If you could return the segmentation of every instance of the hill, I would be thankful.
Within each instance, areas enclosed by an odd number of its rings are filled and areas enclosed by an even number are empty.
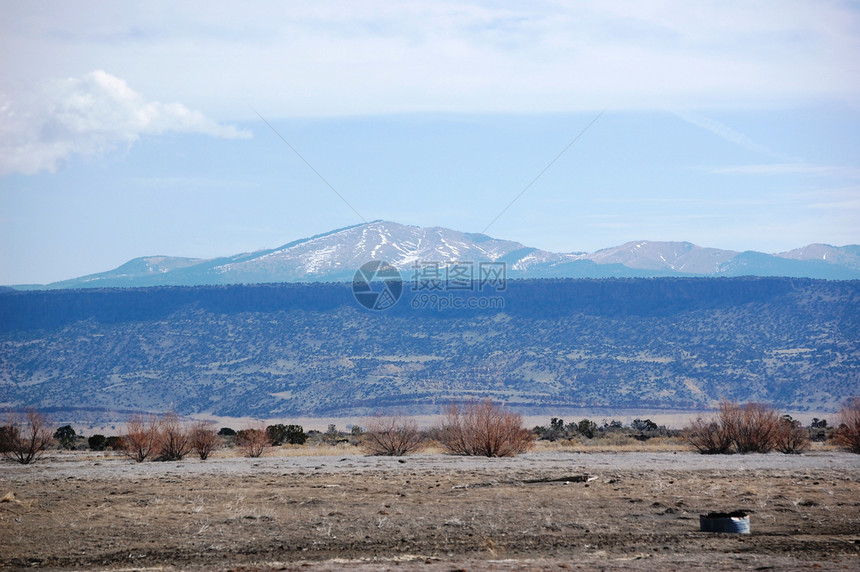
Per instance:
[[[407,283],[401,301],[386,311],[369,311],[357,304],[347,283],[0,292],[0,393],[3,406],[33,406],[68,412],[66,417],[111,418],[114,411],[145,410],[237,416],[346,415],[396,409],[412,413],[435,412],[452,400],[486,396],[536,414],[583,407],[689,410],[712,406],[718,399],[761,400],[791,409],[830,410],[849,395],[860,394],[860,283],[779,278],[511,280],[501,292],[447,292],[447,302],[483,298],[493,303],[443,310],[419,303],[426,295]]]

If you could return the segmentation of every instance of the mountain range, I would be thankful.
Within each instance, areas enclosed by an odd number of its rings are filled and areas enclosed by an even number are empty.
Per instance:
[[[736,251],[702,247],[686,242],[635,241],[593,252],[554,253],[477,233],[469,233],[438,227],[423,228],[384,221],[373,221],[294,241],[276,248],[210,259],[163,256],[148,256],[134,259],[113,270],[44,285],[17,286],[18,289],[37,289],[131,287],[166,285],[210,285],[287,282],[350,282],[359,267],[370,260],[385,260],[405,273],[418,266],[438,263],[442,266],[458,262],[504,262],[508,278],[598,278],[723,276],[782,276],[839,280],[860,279],[860,245],[837,246],[814,244],[786,252],[769,254],[753,251]]]

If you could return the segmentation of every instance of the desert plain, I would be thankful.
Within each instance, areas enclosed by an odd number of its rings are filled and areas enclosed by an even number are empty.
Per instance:
[[[286,454],[276,450],[261,458],[219,455],[204,462],[190,457],[178,462],[135,462],[109,453],[51,452],[32,465],[0,464],[0,569],[91,570],[428,570],[686,570],[706,568],[713,570],[860,570],[860,456],[828,449],[800,455],[766,454],[707,456],[684,451],[604,452],[540,450],[511,458],[479,458],[426,453],[397,458],[364,456],[353,446],[327,448],[324,454]],[[699,514],[740,509],[750,514],[751,535],[700,533]]]

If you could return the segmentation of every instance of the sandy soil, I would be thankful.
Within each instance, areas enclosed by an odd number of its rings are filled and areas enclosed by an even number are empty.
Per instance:
[[[518,570],[607,569],[611,570],[788,569],[860,570],[860,456],[836,452],[818,452],[797,457],[778,454],[713,457],[684,453],[609,453],[543,452],[507,459],[474,459],[432,454],[393,459],[356,456],[237,458],[137,464],[119,458],[56,454],[27,467],[0,463],[0,519],[0,568],[94,569],[305,570]],[[751,514],[751,536],[699,533],[698,515],[709,511],[743,509]]]

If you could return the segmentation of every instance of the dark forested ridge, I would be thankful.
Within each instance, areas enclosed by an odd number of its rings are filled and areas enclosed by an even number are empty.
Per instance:
[[[397,306],[381,312],[367,311],[355,302],[349,284],[287,284],[0,292],[0,406],[31,405],[92,415],[112,411],[176,409],[179,413],[268,416],[362,414],[392,407],[409,412],[433,412],[452,400],[485,395],[533,413],[581,407],[692,409],[710,406],[721,397],[772,402],[785,408],[820,410],[832,408],[848,395],[860,393],[860,282],[779,278],[652,278],[648,279],[511,280],[503,292],[444,292],[444,297],[496,297],[493,309],[415,309],[421,293],[406,288]]]

